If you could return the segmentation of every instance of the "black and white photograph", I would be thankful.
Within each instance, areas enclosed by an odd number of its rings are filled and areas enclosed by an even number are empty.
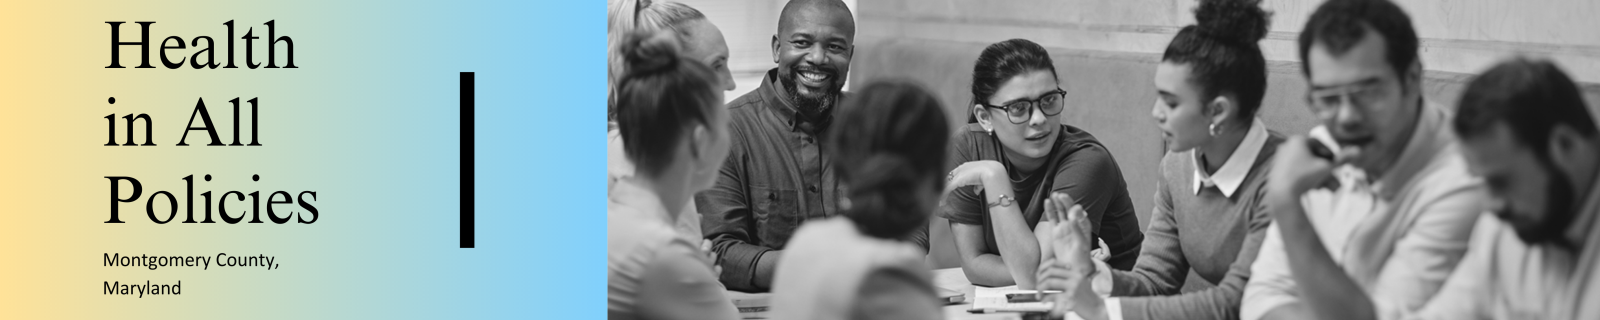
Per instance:
[[[606,291],[608,319],[1600,319],[1600,71],[1600,0],[607,0]]]

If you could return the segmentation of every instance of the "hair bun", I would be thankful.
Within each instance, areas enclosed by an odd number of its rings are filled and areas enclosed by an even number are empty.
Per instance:
[[[911,162],[903,156],[886,152],[878,152],[861,161],[847,188],[851,205],[844,214],[856,223],[859,231],[870,236],[887,239],[900,239],[918,227],[926,225],[930,215],[926,207],[931,204],[919,203],[916,186],[919,180]]]
[[[627,76],[653,73],[672,68],[679,62],[678,51],[678,42],[673,32],[658,32],[652,33],[636,32],[629,35],[622,46],[620,51],[624,53]]]
[[[851,185],[852,192],[860,194],[878,193],[880,189],[899,187],[894,184],[908,183],[915,174],[911,169],[911,163],[903,156],[884,152],[880,152],[870,156],[859,164],[858,172],[875,172],[879,174],[869,174],[859,175],[858,180]]]
[[[1220,41],[1234,44],[1250,46],[1264,38],[1268,31],[1270,23],[1270,14],[1259,7],[1260,0],[1201,0],[1199,6],[1195,9],[1196,25],[1199,32],[1207,37]]]

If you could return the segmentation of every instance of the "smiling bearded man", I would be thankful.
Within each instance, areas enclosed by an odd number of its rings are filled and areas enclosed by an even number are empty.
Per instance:
[[[778,67],[768,71],[760,87],[730,103],[730,134],[733,141],[730,154],[713,188],[697,195],[695,200],[702,216],[702,226],[723,271],[719,278],[729,289],[751,292],[769,291],[779,255],[795,230],[806,221],[840,215],[841,192],[821,139],[831,123],[836,103],[840,101],[854,47],[855,24],[848,8],[839,0],[796,0],[788,2],[781,13],[777,32],[771,40],[773,58]],[[915,232],[908,240],[926,248],[926,227]]]

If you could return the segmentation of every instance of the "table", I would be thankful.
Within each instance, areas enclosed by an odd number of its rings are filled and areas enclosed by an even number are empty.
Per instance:
[[[960,268],[933,269],[933,281],[936,286],[943,288],[961,292],[965,294],[965,300],[961,303],[943,306],[942,309],[946,319],[960,320],[1021,319],[1020,314],[1014,313],[974,314],[968,312],[975,297],[975,288],[966,277]],[[744,301],[757,305],[765,305],[770,297],[770,293],[747,293],[729,290],[727,294],[737,305]],[[759,312],[740,313],[744,319],[764,319],[769,316],[764,309]]]
[[[933,281],[936,286],[943,288],[961,292],[966,295],[963,303],[947,305],[942,308],[946,319],[956,319],[960,320],[971,319],[1021,319],[1020,314],[1014,313],[974,314],[968,312],[975,297],[975,287],[966,277],[962,269],[958,268],[947,268],[933,270]]]

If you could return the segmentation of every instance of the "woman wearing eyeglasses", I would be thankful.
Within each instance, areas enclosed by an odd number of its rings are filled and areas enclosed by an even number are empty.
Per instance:
[[[1079,201],[1092,223],[1093,234],[1107,245],[1106,261],[1111,267],[1124,270],[1132,268],[1143,238],[1120,169],[1110,153],[1096,138],[1081,129],[1060,123],[1059,115],[1064,111],[1067,92],[1062,88],[1048,53],[1040,45],[1020,38],[992,44],[981,53],[973,73],[971,119],[951,141],[951,164],[958,165],[946,177],[952,190],[940,207],[941,215],[949,219],[966,277],[974,284],[988,286],[1016,285],[1023,289],[1033,289],[1041,255],[1041,244],[1051,240],[1033,233],[1042,216],[1044,200],[1053,192],[1062,192]]]

